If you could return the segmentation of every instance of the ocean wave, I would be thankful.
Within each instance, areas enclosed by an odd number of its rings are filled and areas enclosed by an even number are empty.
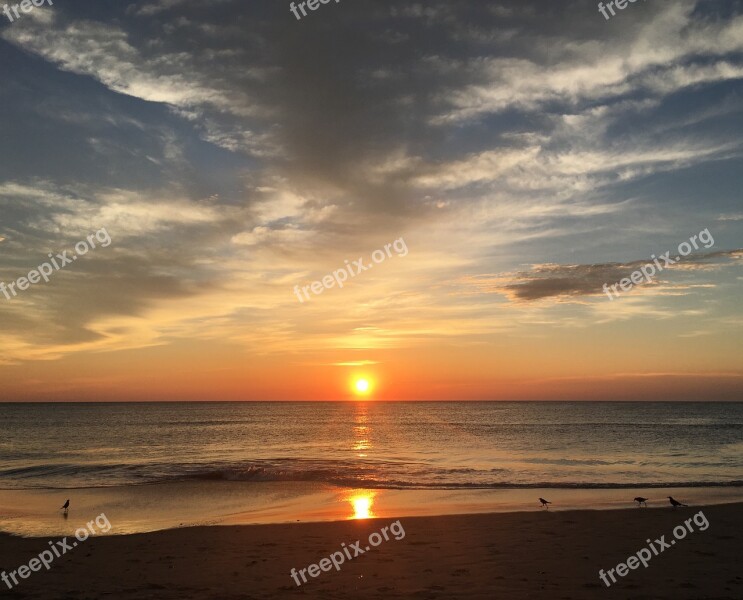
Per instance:
[[[144,464],[48,464],[17,468],[0,469],[0,489],[69,489],[126,486],[194,481],[207,481],[260,483],[277,482],[314,483],[345,487],[377,489],[514,489],[520,488],[593,489],[675,488],[682,487],[743,487],[743,480],[584,481],[570,480],[568,475],[563,479],[529,479],[528,475],[508,469],[434,468],[429,465],[406,463],[367,463],[355,461],[303,461],[286,459],[245,464],[154,463]]]

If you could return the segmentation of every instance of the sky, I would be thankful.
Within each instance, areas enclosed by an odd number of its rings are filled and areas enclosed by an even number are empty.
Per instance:
[[[0,283],[17,285],[0,298],[0,401],[345,400],[360,377],[371,384],[366,398],[381,400],[743,400],[742,325],[743,249],[743,2],[637,1],[606,20],[594,2],[349,0],[325,3],[298,20],[285,0],[157,0],[146,2],[55,0],[10,20],[0,12]],[[640,282],[610,289],[648,263],[664,267]],[[53,257],[61,264],[45,280],[18,282]],[[329,276],[358,262],[370,268],[348,276],[342,288]]]

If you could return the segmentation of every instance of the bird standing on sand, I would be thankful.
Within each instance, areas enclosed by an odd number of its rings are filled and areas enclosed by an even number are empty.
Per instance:
[[[642,505],[643,503],[647,508],[647,498],[640,497],[636,497],[635,496],[634,501],[638,503],[638,507]]]
[[[539,500],[542,506],[548,508],[548,505],[552,503],[540,497]]]
[[[68,498],[61,508],[61,510],[63,509],[66,514],[67,512],[70,504],[70,500]]]
[[[671,504],[674,508],[676,508],[680,506],[683,507],[687,507],[688,505],[682,503],[676,500],[673,497],[669,496],[666,498],[668,498]]]

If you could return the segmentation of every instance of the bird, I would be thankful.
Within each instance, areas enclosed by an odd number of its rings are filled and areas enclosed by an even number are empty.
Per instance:
[[[668,498],[671,504],[674,508],[676,508],[680,506],[685,507],[689,506],[676,500],[673,497],[669,496],[666,498]]]
[[[67,513],[70,503],[70,501],[71,500],[67,499],[63,506],[62,506],[60,510],[64,510],[66,514]]]
[[[543,498],[540,497],[539,500],[542,506],[548,508],[548,505],[552,503],[548,501]]]
[[[634,501],[638,503],[638,506],[640,506],[644,503],[647,508],[647,498],[641,497],[640,498],[639,496],[634,498]]]

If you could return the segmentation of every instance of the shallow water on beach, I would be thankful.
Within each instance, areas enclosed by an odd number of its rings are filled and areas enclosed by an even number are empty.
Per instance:
[[[643,511],[632,500],[638,494],[649,497],[648,507],[672,510],[665,496],[672,495],[693,507],[704,505],[743,501],[743,487],[651,489],[533,489],[404,490],[345,488],[313,483],[287,482],[269,482],[261,484],[246,482],[202,482],[193,481],[153,485],[66,490],[0,490],[0,532],[31,537],[71,536],[79,528],[103,512],[112,526],[108,536],[195,526],[310,522],[376,518],[384,519],[422,516],[503,512],[541,511],[538,497],[545,497],[552,503],[547,511],[559,511],[581,509],[604,510],[632,508]],[[71,507],[67,515],[57,509],[67,498],[71,498]]]

